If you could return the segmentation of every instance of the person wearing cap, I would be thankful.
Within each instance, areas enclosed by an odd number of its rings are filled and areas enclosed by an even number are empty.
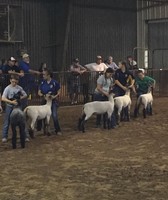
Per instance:
[[[112,89],[114,82],[113,78],[112,77],[114,73],[114,70],[111,68],[107,68],[107,69],[103,75],[99,76],[99,78],[97,80],[97,85],[94,92],[94,101],[108,101],[109,93]],[[96,123],[96,127],[100,127],[101,125],[101,115],[97,115]],[[111,127],[113,128],[115,127],[115,123],[114,116],[112,116],[112,122]]]
[[[31,92],[34,87],[35,79],[33,75],[40,75],[41,73],[41,72],[34,70],[33,71],[30,67],[30,59],[28,54],[26,53],[25,52],[22,56],[22,59],[19,64],[20,71],[21,69],[24,73],[24,76],[20,78],[19,86],[20,84],[26,92],[28,96],[29,96]],[[27,105],[27,99],[25,99],[25,102],[23,104],[23,110]]]
[[[79,64],[79,60],[78,58],[74,58],[72,63],[70,67],[70,75],[69,84],[70,94],[71,104],[74,105],[72,104],[77,104],[78,96],[79,91],[80,93],[80,75],[84,73],[87,70],[84,67]]]
[[[96,81],[99,75],[100,75],[105,72],[106,69],[108,68],[103,61],[102,56],[98,55],[97,57],[96,55],[96,62],[94,63],[90,63],[85,65],[85,66],[90,73],[89,76],[89,93],[92,97],[93,100],[93,96],[96,85]]]
[[[18,75],[19,77],[23,77],[24,75],[23,71],[20,70],[18,66],[15,65],[16,59],[13,57],[9,57],[11,58],[8,58],[7,62],[7,66],[6,64],[3,69],[3,73],[5,76],[5,88],[8,84],[9,86],[10,80],[10,75]]]
[[[108,65],[106,66],[112,68],[115,72],[119,67],[115,64],[117,63],[113,62],[113,57],[111,56],[109,56],[105,62],[106,65]]]

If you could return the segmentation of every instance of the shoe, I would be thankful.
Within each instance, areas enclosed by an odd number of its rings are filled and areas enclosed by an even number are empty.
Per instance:
[[[25,142],[30,142],[30,139],[29,138],[25,138]]]
[[[2,141],[4,143],[8,142],[7,141],[7,138],[3,138]]]
[[[55,131],[56,135],[61,136],[62,136],[62,132],[60,131]]]

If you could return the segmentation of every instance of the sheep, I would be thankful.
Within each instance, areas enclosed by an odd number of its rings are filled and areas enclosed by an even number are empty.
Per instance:
[[[46,101],[47,101],[45,105],[29,106],[24,109],[24,112],[26,116],[26,120],[27,119],[30,121],[29,126],[29,133],[31,138],[34,138],[34,134],[35,124],[37,120],[41,120],[44,119],[45,121],[44,130],[44,134],[49,136],[50,135],[49,130],[49,125],[51,114],[52,97],[50,94],[47,94],[45,97]]]
[[[125,110],[126,108],[126,113],[127,121],[131,120],[130,119],[130,109],[131,105],[132,101],[131,103],[130,93],[130,89],[128,89],[125,94],[124,96],[119,96],[114,98],[114,102],[115,108],[117,111],[117,124],[121,123],[120,122],[121,117],[121,113],[123,109]]]
[[[79,118],[78,127],[79,130],[83,132],[85,132],[85,126],[84,126],[86,121],[94,114],[103,114],[107,113],[108,119],[107,121],[105,115],[104,116],[104,128],[106,128],[106,120],[108,124],[108,129],[110,129],[110,123],[112,114],[114,110],[114,101],[113,97],[114,95],[112,92],[109,96],[109,100],[107,101],[97,101],[91,102],[84,104],[83,109],[83,113],[81,118]]]
[[[152,108],[153,100],[152,91],[150,91],[146,94],[143,94],[139,96],[137,102],[134,112],[134,116],[137,117],[139,110],[140,106],[143,105],[143,117],[146,118],[146,114],[149,107],[149,114],[152,115]]]
[[[25,127],[26,121],[24,112],[21,110],[20,105],[16,106],[15,106],[12,111],[10,115],[10,121],[12,132],[12,145],[13,149],[16,149],[16,139],[17,133],[16,129],[17,125],[19,127],[20,135],[21,148],[25,148]]]

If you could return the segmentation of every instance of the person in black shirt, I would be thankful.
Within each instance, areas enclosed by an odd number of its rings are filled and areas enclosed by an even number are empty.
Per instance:
[[[135,81],[133,74],[128,70],[126,66],[126,62],[122,61],[120,62],[119,63],[119,69],[117,69],[114,76],[115,82],[115,84],[113,90],[115,94],[115,96],[121,96],[125,95],[125,93],[128,87],[131,88],[133,88]]]

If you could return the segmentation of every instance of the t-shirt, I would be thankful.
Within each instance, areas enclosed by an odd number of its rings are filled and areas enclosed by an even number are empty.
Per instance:
[[[49,83],[45,80],[42,81],[40,86],[39,89],[41,92],[41,93],[45,95],[46,94],[51,93],[51,95],[56,95],[59,89],[60,89],[60,85],[56,80],[52,79],[51,80]]]
[[[106,65],[108,68],[112,68],[113,70],[117,70],[119,67],[115,64],[117,63],[113,62],[110,64],[106,63]]]
[[[104,64],[106,63],[101,63],[99,64],[95,63],[92,63],[85,65],[87,69],[89,69],[91,71],[105,71],[108,67]]]
[[[133,74],[128,70],[127,69],[124,73],[121,69],[117,69],[119,70],[116,70],[114,77],[116,81],[117,79],[123,86],[127,86],[128,84],[128,86],[132,84],[131,83],[134,78]]]
[[[21,86],[17,85],[14,87],[10,85],[8,85],[4,90],[2,96],[3,97],[8,99],[12,99],[14,96],[15,95],[19,92],[21,92],[22,96],[26,96],[27,94],[26,93]]]
[[[112,78],[108,78],[106,79],[104,75],[102,75],[98,78],[97,83],[97,84],[101,85],[103,90],[103,91],[108,92],[109,92],[109,90],[113,83],[113,79]],[[100,92],[98,91],[96,87],[95,92],[98,93]]]
[[[144,94],[148,92],[148,89],[150,85],[151,85],[156,81],[154,79],[148,76],[144,76],[143,80],[142,78],[141,80],[138,76],[135,80],[135,81],[137,88],[137,92],[139,93],[143,93]]]

